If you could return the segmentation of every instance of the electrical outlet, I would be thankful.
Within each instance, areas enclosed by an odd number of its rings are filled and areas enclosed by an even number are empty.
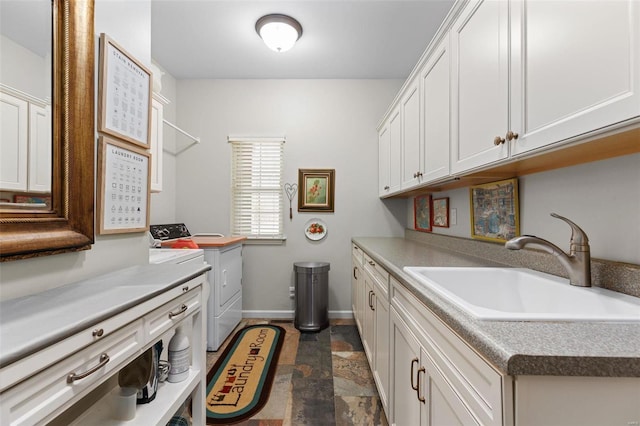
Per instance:
[[[295,296],[295,287],[291,286],[290,288],[289,286],[289,296],[292,300]]]

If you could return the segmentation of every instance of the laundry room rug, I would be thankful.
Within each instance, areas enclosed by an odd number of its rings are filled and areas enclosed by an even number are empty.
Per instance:
[[[207,391],[206,404],[207,424],[227,424],[239,422],[252,416],[262,408],[268,399],[277,365],[278,357],[284,341],[285,330],[279,326],[269,325],[252,325],[239,330],[234,336],[218,360],[208,373],[207,378]]]

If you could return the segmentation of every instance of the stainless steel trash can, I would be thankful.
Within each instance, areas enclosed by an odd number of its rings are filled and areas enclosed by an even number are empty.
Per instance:
[[[329,325],[328,316],[328,275],[330,268],[330,264],[326,262],[298,262],[294,263],[295,281],[295,311],[294,326],[301,331],[319,331],[325,328]]]

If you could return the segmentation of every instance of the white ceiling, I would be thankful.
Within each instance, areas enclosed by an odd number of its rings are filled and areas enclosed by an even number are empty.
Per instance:
[[[152,0],[152,58],[177,79],[190,79],[339,78],[343,79],[390,78],[403,79],[407,77],[453,4],[453,0],[299,0],[295,1],[241,0]],[[266,47],[255,31],[255,22],[262,16],[271,13],[287,14],[298,20],[303,28],[303,35],[293,49],[284,53],[276,53]]]

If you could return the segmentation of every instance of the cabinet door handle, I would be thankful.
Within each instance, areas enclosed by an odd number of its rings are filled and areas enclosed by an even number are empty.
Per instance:
[[[353,270],[353,275],[354,279],[358,280],[356,279],[358,279],[356,274],[357,268],[358,267],[354,267]]]
[[[98,329],[94,329],[92,333],[92,336],[95,337],[102,337],[104,334],[104,329],[100,328]]]
[[[386,186],[382,189],[387,190],[389,190],[390,187],[388,186]]]
[[[371,310],[374,311],[375,311],[375,306],[374,299],[376,295],[375,296],[375,292],[372,291],[371,293],[372,299],[371,303],[370,307],[371,305]]]
[[[416,173],[416,177],[420,178],[421,177],[423,176],[423,173],[419,171]]]
[[[418,357],[411,360],[410,379],[411,386],[413,390],[418,391],[418,386],[416,385],[414,385],[414,364],[417,364],[419,361]]]
[[[369,294],[368,301],[368,303],[371,310],[372,308],[372,296],[373,292],[370,290],[368,294]]]
[[[496,136],[494,139],[494,145],[499,145],[505,143],[505,139],[500,137],[501,136]]]
[[[186,304],[182,304],[179,311],[177,312],[169,312],[168,316],[169,316],[170,319],[181,314],[185,312],[188,308]]]
[[[110,359],[107,353],[102,353],[99,359],[99,363],[95,366],[88,370],[82,373],[70,373],[67,377],[67,383],[70,384],[77,380],[83,379],[92,374],[108,363]]]
[[[519,133],[514,133],[513,131],[509,130],[506,135],[506,140],[509,141],[513,140],[517,140],[519,135],[517,134]]]
[[[416,390],[418,399],[420,402],[425,403],[425,397],[420,395],[420,382],[421,384],[420,377],[420,373],[426,374],[425,368],[423,367],[421,367],[418,371],[417,377],[418,381],[418,386]]]

